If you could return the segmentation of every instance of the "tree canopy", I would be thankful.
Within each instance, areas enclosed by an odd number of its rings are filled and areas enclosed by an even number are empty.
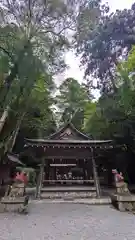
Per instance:
[[[110,15],[108,5],[103,5],[98,1],[94,1],[96,5],[91,5],[91,12],[98,8],[100,10],[100,14],[98,14],[94,25],[91,26],[91,21],[87,21],[87,28],[84,35],[81,31],[75,36],[77,39],[77,51],[82,57],[82,63],[85,67],[85,75],[87,78],[90,85],[93,85],[92,81],[93,77],[97,79],[97,87],[103,92],[117,91],[116,75],[117,71],[116,70],[118,62],[122,59],[124,59],[127,57],[128,53],[131,49],[133,44],[135,44],[135,4],[132,5],[131,9],[118,10]]]
[[[82,13],[83,5],[87,6],[88,0],[71,1],[51,0],[46,1],[24,0],[20,1],[14,0],[2,0],[0,6],[0,73],[0,111],[1,115],[0,130],[0,138],[1,140],[0,149],[2,157],[7,151],[14,149],[13,148],[14,143],[20,129],[26,130],[27,135],[31,135],[37,137],[46,135],[53,131],[56,125],[53,110],[54,101],[52,96],[54,92],[53,76],[58,73],[64,70],[66,66],[64,60],[64,52],[72,46],[72,37],[69,37],[69,33],[76,32],[78,24],[78,16]]]
[[[60,112],[59,113],[61,117],[61,120],[59,121],[63,122],[72,121],[72,122],[78,129],[82,129],[83,128],[84,120],[84,113],[86,106],[90,101],[91,103],[91,97],[89,94],[85,85],[81,85],[78,81],[72,78],[68,78],[60,85],[59,89],[59,93],[57,96],[57,106]]]

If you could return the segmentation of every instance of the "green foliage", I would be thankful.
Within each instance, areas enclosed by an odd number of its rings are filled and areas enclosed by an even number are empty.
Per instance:
[[[87,22],[88,30],[87,28],[85,34],[78,33],[78,37],[77,39],[78,43],[76,47],[79,54],[81,54],[82,60],[82,65],[86,68],[85,74],[90,82],[92,75],[93,79],[97,78],[97,87],[103,92],[108,93],[111,91],[117,91],[116,81],[117,75],[116,76],[117,70],[116,72],[117,65],[121,58],[125,58],[131,49],[133,44],[135,44],[135,37],[134,33],[135,27],[135,5],[134,3],[131,9],[118,10],[114,13],[108,14],[107,11],[108,7],[101,4],[96,4],[97,8],[101,11],[97,16],[95,25],[91,25],[91,21]],[[91,10],[96,8],[95,6],[91,5]]]
[[[87,129],[86,125],[87,127],[88,123],[95,112],[96,110],[96,103],[92,102],[94,103],[90,102],[87,102],[84,109],[84,125]]]
[[[84,111],[86,104],[88,104],[90,101],[91,96],[89,96],[89,92],[88,94],[86,87],[84,85],[80,85],[77,80],[76,80],[72,78],[68,78],[62,83],[59,89],[59,94],[57,97],[57,106],[60,111],[59,113],[61,116],[61,121],[63,122],[72,121],[73,124],[79,129],[80,129],[83,127],[84,121]]]
[[[8,105],[10,110],[3,129],[0,133],[1,144],[4,149],[7,145],[5,152],[8,148],[9,142],[14,139],[23,119],[23,129],[32,131],[34,136],[45,136],[48,128],[50,133],[53,129],[55,124],[54,117],[51,110],[53,105],[50,86],[52,86],[51,80],[49,80],[54,74],[59,73],[65,69],[64,56],[64,51],[71,46],[72,39],[69,38],[69,32],[76,32],[77,26],[77,19],[83,12],[83,7],[87,6],[88,0],[76,0],[70,1],[52,0],[46,1],[24,0],[20,1],[16,0],[2,0],[0,7],[0,63],[2,63],[0,67],[0,108],[1,116]],[[28,133],[30,131],[24,131]]]
[[[59,0],[40,1],[31,0],[31,1],[24,0],[20,2],[16,0],[2,0],[0,7],[0,57],[0,84],[0,108],[1,116],[8,105],[10,109],[10,112],[3,129],[0,133],[1,144],[2,148],[9,145],[9,141],[16,136],[15,132],[18,131],[18,121],[22,120],[22,116],[24,116],[23,124],[29,128],[36,129],[36,135],[41,136],[41,132],[46,131],[47,127],[51,129],[54,122],[51,109],[52,105],[52,99],[50,95],[51,91],[50,89],[51,84],[47,82],[49,77],[65,68],[63,53],[69,46],[67,31],[75,29],[77,12],[73,10],[77,7],[78,1],[72,1],[64,2]],[[35,108],[39,113],[39,117],[34,116]],[[39,78],[44,78],[44,81],[43,81]],[[4,152],[9,148],[7,146]]]
[[[54,102],[53,98],[51,96],[55,88],[55,86],[52,77],[46,74],[47,75],[41,75],[39,79],[37,81],[31,93],[27,107],[27,109],[23,122],[22,127],[27,129],[26,137],[27,136],[28,137],[30,132],[34,133],[33,137],[44,137],[49,134],[56,129],[55,128],[55,122],[53,113],[51,109]]]
[[[89,120],[86,126],[87,132],[91,132],[95,138],[111,138],[126,144],[133,148],[134,148],[135,125],[135,96],[134,79],[134,75],[130,75],[131,71],[133,73],[135,65],[134,59],[135,51],[134,46],[130,53],[127,61],[125,61],[118,65],[117,70],[117,80],[116,80],[118,88],[116,93],[102,94],[97,104],[96,109],[92,116]]]

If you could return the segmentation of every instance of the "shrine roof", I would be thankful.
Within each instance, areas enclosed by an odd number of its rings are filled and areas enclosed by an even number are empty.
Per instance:
[[[48,137],[47,139],[26,139],[27,144],[34,145],[38,144],[36,145],[57,144],[105,144],[110,143],[113,141],[111,140],[95,140],[81,132],[77,129],[75,127],[72,123],[68,123],[65,125],[56,132]]]
[[[87,140],[92,139],[92,136],[90,137],[80,131],[70,122],[68,122],[57,131],[48,137],[50,138],[48,139],[55,139],[53,140],[58,139],[56,140],[60,139],[58,140],[62,139],[61,140],[66,138],[66,140],[69,136],[73,136],[72,137],[73,140],[74,138],[80,140],[78,139],[83,140]]]
[[[60,140],[44,139],[26,139],[27,142],[32,144],[36,143],[34,144],[38,143],[36,144],[42,143],[40,144],[51,143],[49,144],[54,143],[59,143],[57,144],[66,143],[64,144],[68,143],[66,144],[70,143],[77,144],[83,143],[81,144],[99,144],[106,143],[110,143],[113,141],[111,140]]]

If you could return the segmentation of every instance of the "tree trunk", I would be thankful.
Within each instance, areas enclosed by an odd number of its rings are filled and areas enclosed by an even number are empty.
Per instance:
[[[29,47],[29,39],[22,49],[19,54],[18,58],[11,69],[10,74],[6,77],[5,82],[3,94],[3,96],[1,92],[2,97],[1,102],[2,103],[4,104],[9,91],[12,84],[15,78],[17,77],[18,73],[18,67],[22,60],[25,54],[25,53]]]
[[[115,94],[117,92],[117,88],[114,81],[115,81],[113,76],[110,70],[109,69],[109,74],[112,85],[114,92]]]
[[[19,64],[15,63],[11,70],[10,74],[6,77],[5,82],[5,88],[6,86],[4,93],[2,97],[2,102],[5,103],[6,98],[9,91],[12,83],[13,81],[16,77],[18,73],[18,65]]]
[[[16,128],[13,133],[11,137],[11,145],[9,147],[8,151],[12,151],[16,141],[17,136],[19,132],[22,121],[25,115],[25,113],[21,114],[23,115],[18,119],[16,126]]]
[[[37,184],[36,189],[35,198],[40,198],[42,185],[43,180],[44,166],[44,157],[42,157],[41,162],[40,168],[38,176]]]
[[[9,106],[7,106],[7,107],[4,111],[0,120],[0,134],[3,128],[9,113]]]
[[[93,148],[91,148],[92,158],[93,172],[94,181],[96,189],[97,197],[98,198],[100,198],[101,194],[99,180],[97,170],[95,159],[94,160]]]

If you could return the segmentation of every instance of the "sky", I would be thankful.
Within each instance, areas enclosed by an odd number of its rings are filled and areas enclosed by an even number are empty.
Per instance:
[[[80,64],[79,59],[76,57],[73,51],[69,51],[65,56],[65,61],[68,66],[68,67],[62,75],[58,76],[59,80],[58,79],[59,84],[65,79],[69,77],[72,77],[79,81],[81,83],[83,80],[84,73],[83,68],[78,67],[80,66]],[[118,9],[130,8],[131,6],[135,1],[135,0],[109,0],[107,1],[102,1],[104,2],[108,2],[108,3],[110,7],[110,11],[112,12]],[[97,99],[99,95],[100,94],[96,91],[93,91],[95,92],[93,93]]]

